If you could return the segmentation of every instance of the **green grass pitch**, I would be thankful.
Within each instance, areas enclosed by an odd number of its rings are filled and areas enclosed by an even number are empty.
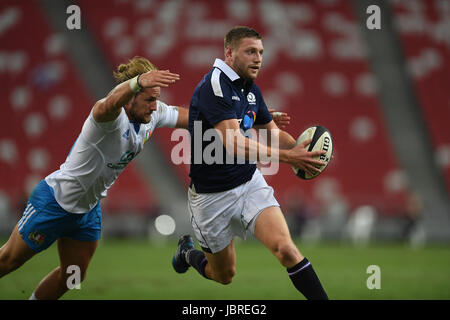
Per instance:
[[[104,239],[100,243],[89,268],[86,280],[81,285],[81,290],[70,290],[62,299],[89,299],[178,300],[182,299],[195,300],[199,299],[212,300],[218,299],[247,300],[284,300],[303,299],[302,295],[298,293],[290,281],[285,270],[271,254],[259,243],[253,240],[237,241],[236,245],[237,257],[237,272],[232,284],[226,286],[204,279],[192,268],[186,273],[181,275],[174,272],[170,264],[172,255],[176,247],[176,240],[157,245],[146,240],[122,240]],[[358,248],[345,244],[331,244],[309,245],[296,242],[301,252],[311,261],[331,299],[450,299],[450,251],[448,246],[432,246],[414,249],[402,244],[378,244],[362,248]],[[41,279],[58,264],[56,243],[52,247],[36,256],[18,270],[0,279],[0,299],[27,299]],[[371,265],[380,266],[381,276],[381,288],[369,290],[366,284],[369,275],[366,268]]]

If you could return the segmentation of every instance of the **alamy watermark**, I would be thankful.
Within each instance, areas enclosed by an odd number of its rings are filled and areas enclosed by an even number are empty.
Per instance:
[[[219,131],[213,128],[203,131],[201,121],[195,121],[193,129],[193,139],[192,143],[189,131],[182,129],[177,129],[172,132],[171,141],[175,141],[179,142],[173,148],[171,154],[171,160],[175,165],[184,164],[243,164],[247,161],[251,163],[259,162],[261,173],[265,175],[273,175],[277,173],[279,168],[279,135],[273,130],[261,129],[257,131],[254,129],[250,129],[245,132],[240,130],[230,129],[225,129],[225,145],[223,134]],[[270,146],[270,155],[267,146]]]
[[[69,265],[66,270],[66,273],[71,275],[67,278],[66,283],[66,285],[69,290],[77,289],[81,289],[81,270],[79,266],[77,265]]]
[[[66,8],[66,12],[69,16],[66,20],[66,25],[69,30],[75,30],[73,29],[80,30],[81,28],[81,10],[79,6],[75,5],[71,5]],[[370,14],[366,21],[366,27],[370,30],[381,29],[381,8],[377,5],[371,5],[366,8],[366,14]]]
[[[366,285],[369,290],[377,289],[381,289],[381,270],[379,266],[377,265],[371,265],[367,267],[366,272],[368,274],[372,274],[367,278],[366,282]]]
[[[70,30],[75,30],[73,29],[80,30],[81,28],[81,10],[79,6],[75,5],[71,5],[66,8],[66,13],[70,15],[68,17],[66,20],[66,27]]]
[[[366,27],[370,30],[379,29],[377,30],[381,29],[381,11],[379,6],[377,5],[371,5],[366,8],[366,13],[371,15],[367,18],[366,23]]]

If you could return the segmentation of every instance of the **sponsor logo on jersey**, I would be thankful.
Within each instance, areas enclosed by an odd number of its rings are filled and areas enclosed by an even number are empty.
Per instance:
[[[253,125],[256,119],[256,114],[254,111],[250,110],[244,115],[243,122],[243,129],[246,130],[247,130],[253,127]]]
[[[240,98],[238,96],[234,96],[233,94],[232,99],[233,100],[240,101]]]
[[[124,169],[128,163],[132,161],[136,155],[135,153],[130,151],[126,151],[121,157],[119,162],[114,164],[112,163],[108,163],[107,166],[112,169]]]

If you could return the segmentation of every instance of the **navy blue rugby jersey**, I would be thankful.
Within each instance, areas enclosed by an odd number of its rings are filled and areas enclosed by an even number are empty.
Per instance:
[[[233,69],[220,59],[216,59],[212,69],[197,85],[190,103],[189,116],[189,129],[191,140],[191,162],[190,169],[191,185],[193,184],[197,192],[204,193],[220,192],[232,189],[250,180],[256,169],[256,163],[234,158],[227,154],[225,148],[217,134],[211,135],[214,131],[214,125],[224,120],[237,119],[244,134],[255,125],[261,125],[269,123],[272,119],[258,86],[251,81],[244,82]],[[220,141],[222,153],[217,155],[215,147]]]

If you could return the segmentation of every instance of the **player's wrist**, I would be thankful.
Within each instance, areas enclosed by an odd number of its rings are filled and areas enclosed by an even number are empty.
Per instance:
[[[289,150],[281,149],[278,150],[279,157],[279,161],[282,162],[286,163],[290,163]]]
[[[135,77],[131,79],[129,83],[130,89],[133,93],[137,93],[141,91],[142,89],[142,87],[139,82],[140,74]]]
[[[296,140],[292,138],[290,139],[288,139],[286,143],[286,147],[287,145],[286,149],[288,150],[292,149],[296,147]]]

